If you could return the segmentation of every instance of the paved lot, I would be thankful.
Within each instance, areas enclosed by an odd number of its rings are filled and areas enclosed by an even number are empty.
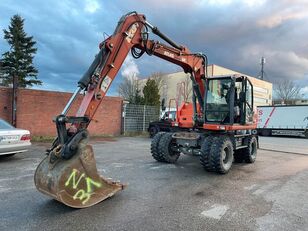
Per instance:
[[[288,152],[293,153],[304,154],[308,155],[308,140],[306,139],[289,138],[283,137],[261,137],[260,135],[260,148],[262,149],[271,150],[275,150],[283,152]]]
[[[41,194],[34,188],[33,179],[34,170],[42,157],[43,152],[46,147],[40,144],[33,145],[30,152],[7,158],[0,158],[0,230],[308,230],[308,156],[261,150],[255,164],[235,164],[228,175],[220,175],[204,172],[199,163],[197,157],[182,156],[176,165],[163,164],[155,162],[149,154],[149,148],[150,140],[145,138],[120,138],[113,142],[97,142],[94,146],[99,170],[106,176],[118,179],[129,184],[127,188],[104,202],[87,209],[71,209]],[[307,145],[307,140],[282,138],[262,138],[260,144],[269,145],[274,139],[278,145],[295,143],[297,147]]]

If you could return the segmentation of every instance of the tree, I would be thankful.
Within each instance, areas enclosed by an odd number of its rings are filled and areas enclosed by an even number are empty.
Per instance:
[[[23,28],[24,24],[24,20],[18,15],[14,15],[11,19],[10,25],[8,28],[8,30],[4,29],[4,38],[10,46],[10,50],[2,54],[2,59],[1,61],[2,65],[0,73],[2,80],[2,85],[7,86],[13,83],[14,77],[17,81],[17,85],[24,88],[28,86],[39,85],[43,83],[37,79],[38,70],[34,67],[33,62],[34,54],[35,56],[37,49],[33,46],[37,43],[34,41],[32,36],[27,36]]]
[[[192,96],[192,80],[191,80],[189,75],[188,74],[185,78],[184,82],[183,80],[183,85],[184,89],[182,90],[183,92],[183,98],[184,102],[189,102],[191,100]]]
[[[135,94],[131,100],[131,103],[134,104],[139,105],[143,105],[144,103],[144,97],[141,96],[140,92],[141,92],[137,86],[136,92],[135,90]]]
[[[160,104],[160,99],[159,90],[155,80],[153,79],[148,79],[146,83],[146,84],[143,89],[144,101],[145,105],[155,106],[159,106]]]
[[[286,104],[292,104],[292,101],[300,97],[300,93],[301,87],[294,84],[294,82],[290,80],[283,80],[276,83],[275,84],[274,91],[279,100],[283,101]]]
[[[4,81],[2,77],[4,75],[3,68],[3,64],[1,59],[0,62],[0,86],[3,85],[4,85],[3,82]]]
[[[138,81],[138,79],[134,78],[124,78],[122,82],[120,83],[118,87],[118,91],[119,95],[133,104],[143,104],[143,97],[141,96]]]
[[[161,72],[156,72],[152,73],[149,77],[149,79],[151,79],[155,80],[157,86],[160,91],[161,89],[162,88],[165,83],[166,85],[166,75]]]

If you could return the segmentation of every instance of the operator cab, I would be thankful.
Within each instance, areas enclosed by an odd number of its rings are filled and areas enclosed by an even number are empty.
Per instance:
[[[206,83],[205,106],[205,124],[224,124],[229,125],[238,124],[243,125],[253,123],[253,87],[247,76],[233,75],[231,76],[220,76],[207,79]]]

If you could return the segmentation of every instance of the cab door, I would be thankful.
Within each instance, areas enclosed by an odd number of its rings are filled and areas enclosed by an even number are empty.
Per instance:
[[[253,112],[254,114],[253,105],[253,98],[254,100],[253,93],[253,86],[249,79],[246,76],[244,86],[245,91],[245,95],[244,112],[244,124],[249,124],[253,123]]]

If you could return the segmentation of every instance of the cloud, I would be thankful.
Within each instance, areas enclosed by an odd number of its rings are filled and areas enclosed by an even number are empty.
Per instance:
[[[232,3],[232,0],[208,0],[206,1],[201,1],[204,3],[214,5],[228,5]]]
[[[100,4],[95,0],[86,0],[86,4],[84,10],[89,13],[94,13],[98,10],[100,9]]]
[[[301,94],[304,94],[308,99],[308,86],[304,87],[301,89]]]
[[[259,7],[265,4],[266,0],[243,0],[243,3],[250,7]]]
[[[289,1],[283,0],[279,5],[274,8],[276,8],[274,12],[272,12],[268,13],[261,18],[257,23],[259,26],[264,27],[271,28],[279,26],[288,21],[293,20],[298,20],[308,18],[307,12],[308,8],[308,3],[304,1]]]
[[[135,10],[146,15],[148,21],[152,24],[158,26],[160,30],[178,43],[187,46],[192,52],[203,52],[207,54],[210,62],[244,73],[255,76],[260,72],[259,60],[262,55],[267,59],[265,69],[268,80],[287,79],[302,81],[304,89],[308,83],[307,79],[308,67],[308,19],[306,15],[308,8],[308,1],[292,0],[268,1],[262,0],[225,0],[221,1],[215,0],[200,1],[174,0],[169,1],[157,0],[140,1],[140,0],[115,1],[81,0],[47,0],[43,2],[35,0],[22,1],[0,0],[0,37],[3,29],[8,27],[10,17],[17,13],[25,18],[25,31],[37,41],[38,52],[35,57],[35,64],[39,70],[39,77],[44,83],[44,88],[74,90],[79,79],[89,66],[98,50],[98,45],[104,38],[103,33],[112,34],[120,17],[130,11]],[[161,59],[144,55],[141,59],[135,60],[129,55],[119,73],[123,76],[132,76],[135,72],[137,76],[147,76],[154,72],[172,72],[180,70],[180,68]],[[8,50],[8,45],[4,42],[0,42],[0,52],[3,53]],[[111,93],[115,91],[114,87],[121,79],[117,78],[111,88]],[[151,39],[158,39],[152,33]]]
[[[134,79],[138,78],[139,74],[140,74],[139,69],[132,56],[130,55],[128,55],[123,64],[121,71],[121,75],[126,78],[129,79]]]

